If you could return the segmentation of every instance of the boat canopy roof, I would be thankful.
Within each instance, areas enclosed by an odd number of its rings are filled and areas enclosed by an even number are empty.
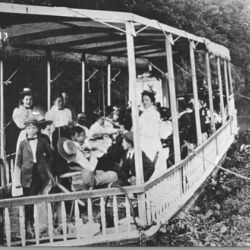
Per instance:
[[[146,59],[148,59],[165,55],[165,35],[171,34],[173,43],[185,40],[192,40],[207,49],[210,53],[230,61],[230,55],[229,51],[226,47],[214,43],[203,37],[197,36],[176,28],[161,23],[156,20],[148,19],[131,13],[82,9],[74,9],[63,7],[50,7],[14,4],[4,3],[0,3],[0,18],[1,36],[8,36],[7,44],[0,49],[1,56],[8,57],[22,57],[28,59],[33,59],[42,60],[49,53],[54,60],[79,61],[85,58],[87,63],[96,62],[106,63],[110,59],[112,64],[119,66],[127,66],[126,30],[126,22],[134,22],[134,29],[132,32],[135,37],[135,50],[137,66],[145,66]]]

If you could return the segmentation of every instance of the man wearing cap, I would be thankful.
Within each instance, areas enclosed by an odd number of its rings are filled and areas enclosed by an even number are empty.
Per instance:
[[[47,142],[44,138],[39,137],[39,123],[36,119],[32,118],[25,121],[26,128],[27,138],[21,142],[19,148],[17,156],[16,167],[21,170],[21,177],[18,184],[18,180],[16,180],[16,187],[23,187],[23,196],[31,196],[39,194],[47,185],[53,181],[53,177],[51,173],[51,166],[53,159],[53,154]],[[26,232],[29,238],[34,236],[33,227],[34,220],[33,209],[33,205],[26,205],[25,208],[25,220]]]
[[[131,185],[135,185],[136,174],[135,171],[135,161],[134,152],[133,133],[131,132],[126,132],[123,136],[123,140],[122,145],[125,151],[125,153],[121,167],[118,170],[118,181],[120,185],[126,186]],[[146,155],[142,150],[143,169],[144,175],[144,181],[146,182],[150,178],[154,171],[154,164]]]

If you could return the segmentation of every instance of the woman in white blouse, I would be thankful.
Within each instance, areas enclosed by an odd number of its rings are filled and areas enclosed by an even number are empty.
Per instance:
[[[52,129],[67,126],[72,122],[73,122],[72,115],[72,113],[70,109],[64,107],[64,103],[63,98],[61,95],[59,95],[55,98],[54,105],[51,109],[47,112],[45,117],[47,121],[48,120],[54,121],[53,122]]]
[[[16,148],[16,152],[17,152],[20,142],[26,138],[26,131],[24,130],[25,126],[24,124],[27,119],[31,117],[35,118],[33,119],[41,120],[43,117],[42,113],[34,106],[33,98],[33,94],[30,88],[23,88],[23,91],[19,93],[20,97],[19,106],[14,109],[12,116],[12,118],[17,127],[21,130],[17,141]]]
[[[142,151],[146,152],[145,153],[151,161],[154,161],[156,154],[162,150],[161,137],[160,133],[161,129],[160,124],[161,126],[161,121],[159,112],[157,111],[155,105],[154,107],[155,99],[154,93],[147,91],[143,91],[142,94],[142,101],[144,109],[144,110],[139,118],[139,126],[141,145]]]

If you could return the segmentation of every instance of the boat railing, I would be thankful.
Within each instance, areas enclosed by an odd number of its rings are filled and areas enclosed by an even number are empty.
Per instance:
[[[157,179],[145,185],[145,194],[147,217],[147,221],[149,224],[153,221],[160,223],[164,223],[169,219],[193,197],[195,193],[202,184],[210,175],[217,165],[219,165],[227,151],[233,142],[235,135],[233,127],[236,120],[232,116],[230,120],[217,131],[204,143],[199,147],[195,149],[191,155],[177,165],[170,168],[167,172]]]
[[[46,245],[77,245],[81,244],[86,245],[96,243],[103,241],[112,241],[139,237],[139,233],[136,229],[135,225],[131,224],[131,211],[129,201],[121,190],[117,188],[111,188],[109,189],[91,190],[79,192],[74,192],[66,194],[59,194],[43,195],[30,197],[0,200],[0,207],[3,213],[3,219],[5,227],[5,241],[7,246],[16,245],[37,244]],[[141,186],[133,186],[125,188],[129,196],[135,195],[134,203],[144,202],[145,211],[146,224],[150,225],[154,222],[157,225],[164,223],[174,215],[187,201],[191,199],[202,184],[221,161],[234,140],[235,132],[233,129],[236,119],[232,116],[225,124],[210,137],[207,141],[197,148],[184,160],[168,169],[162,176]],[[35,231],[35,239],[31,240],[25,238],[24,205],[34,205]],[[61,224],[61,235],[55,235],[54,230],[55,223],[54,219],[55,204],[60,204]],[[83,226],[93,222],[98,222],[101,226],[100,232],[93,236],[86,238],[86,227],[84,230]],[[72,201],[74,207],[71,212],[75,218],[73,229],[70,231],[69,224],[67,220],[65,205],[68,201]],[[46,227],[48,231],[46,236],[40,234],[41,224],[38,219],[46,217]],[[79,205],[79,200],[85,202],[84,213]],[[145,197],[139,201],[139,197]],[[123,217],[123,223],[119,222]],[[108,220],[112,221],[108,226]],[[139,215],[139,221],[142,219]]]

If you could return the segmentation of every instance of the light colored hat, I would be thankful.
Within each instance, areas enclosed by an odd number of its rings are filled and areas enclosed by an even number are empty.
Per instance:
[[[33,97],[33,93],[32,90],[28,87],[24,87],[26,88],[23,88],[22,92],[19,93],[20,96],[28,95],[32,95]]]
[[[75,144],[73,141],[66,138],[64,137],[60,137],[57,143],[57,148],[58,152],[62,158],[66,160],[67,161],[71,159],[75,154],[76,156],[77,148]]]

